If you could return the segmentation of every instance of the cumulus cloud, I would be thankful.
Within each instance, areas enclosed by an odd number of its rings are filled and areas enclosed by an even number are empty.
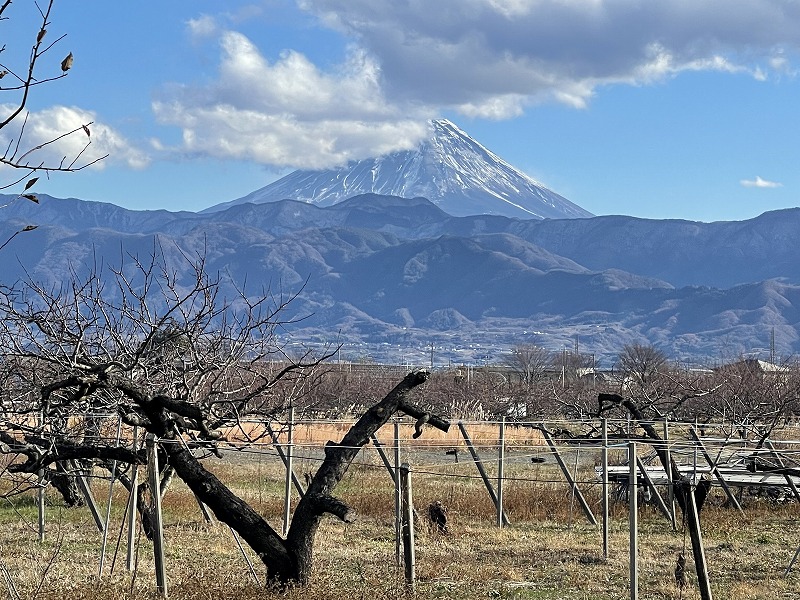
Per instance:
[[[425,119],[433,114],[422,110],[401,109],[385,98],[380,83],[380,67],[363,50],[353,47],[345,62],[331,72],[323,72],[298,51],[285,51],[275,63],[268,61],[248,37],[228,30],[219,38],[222,54],[217,81],[213,85],[202,87],[185,86],[171,91],[152,105],[160,122],[182,127],[184,151],[251,160],[265,164],[306,168],[322,168],[344,164],[351,160],[414,147],[426,133]]]
[[[773,188],[782,187],[783,184],[763,179],[759,176],[755,176],[757,177],[753,180],[748,180],[746,179],[740,180],[740,184],[745,187],[766,188]]]
[[[450,110],[471,117],[497,119],[514,118],[538,103],[555,102],[585,108],[601,86],[612,84],[649,85],[688,71],[710,71],[747,74],[759,80],[795,74],[791,63],[800,45],[800,4],[781,0],[733,0],[701,2],[678,0],[442,0],[434,3],[421,0],[298,0],[298,5],[322,25],[340,33],[352,44],[342,64],[320,68],[298,49],[285,50],[279,57],[265,57],[249,38],[221,27],[208,16],[187,23],[192,36],[218,35],[220,51],[219,72],[212,84],[179,86],[163,94],[153,106],[160,121],[182,127],[186,151],[247,158],[281,166],[327,167],[376,153],[379,148],[406,148],[425,134],[421,121]],[[231,27],[231,16],[220,16]]]
[[[91,168],[103,169],[108,165],[120,163],[135,169],[144,168],[149,162],[149,157],[135,147],[114,129],[98,121],[94,113],[77,107],[53,106],[46,109],[28,113],[21,144],[16,156],[27,164],[35,165],[42,164],[53,167],[60,165],[68,166],[75,160],[73,167],[89,164],[107,155],[104,159],[93,164]],[[0,131],[0,143],[5,147],[18,138],[23,119],[19,118]],[[8,114],[17,107],[10,105],[0,105],[0,113]],[[86,135],[81,126],[89,123],[90,136]],[[64,135],[74,130],[78,130],[69,135]]]

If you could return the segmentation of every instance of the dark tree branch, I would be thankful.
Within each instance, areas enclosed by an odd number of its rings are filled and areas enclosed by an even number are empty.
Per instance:
[[[355,521],[356,517],[355,511],[344,502],[336,498],[329,495],[320,495],[316,494],[309,497],[309,502],[313,504],[319,514],[329,513],[337,517],[342,521],[346,523],[351,523]]]
[[[325,450],[326,457],[310,484],[305,495],[298,505],[287,536],[286,544],[297,561],[297,577],[301,583],[306,582],[311,570],[313,559],[313,542],[323,514],[328,505],[319,505],[314,499],[323,496],[328,496],[345,475],[350,465],[364,445],[370,443],[371,437],[399,411],[407,409],[413,410],[418,418],[425,414],[408,402],[408,396],[416,387],[426,382],[430,376],[429,372],[424,370],[410,373],[378,403],[371,407],[351,428],[345,435],[339,444],[328,443]],[[438,418],[428,419],[446,432],[449,427],[448,421]],[[349,510],[345,513],[350,519],[354,516]]]
[[[72,443],[50,440],[27,435],[25,441],[21,441],[4,431],[0,431],[0,453],[25,456],[27,460],[23,463],[13,463],[8,468],[9,472],[18,473],[33,473],[54,463],[73,459],[84,460],[92,459],[103,460],[115,460],[121,462],[135,464],[145,464],[146,459],[143,453],[137,453],[120,446],[92,445],[80,445]]]

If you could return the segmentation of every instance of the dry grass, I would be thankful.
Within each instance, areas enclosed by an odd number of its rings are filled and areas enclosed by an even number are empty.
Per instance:
[[[414,502],[421,514],[432,499],[441,499],[449,509],[450,534],[442,536],[429,531],[421,519],[417,532],[417,598],[487,599],[492,598],[609,600],[629,597],[628,528],[626,506],[618,503],[612,510],[610,559],[602,559],[600,527],[590,526],[553,463],[532,464],[529,457],[539,452],[536,439],[520,438],[510,451],[503,499],[513,526],[498,530],[495,512],[473,463],[463,455],[457,463],[443,448],[457,445],[458,439],[431,445],[405,457],[413,466]],[[322,600],[331,598],[370,599],[406,597],[402,571],[396,565],[392,483],[374,451],[369,451],[348,474],[336,493],[355,507],[361,518],[351,526],[326,518],[318,535],[314,576],[309,589],[280,592],[265,589],[259,561],[246,550],[260,581],[255,581],[228,527],[203,524],[196,501],[178,481],[164,500],[169,596],[173,598]],[[151,545],[140,537],[136,573],[124,571],[125,537],[114,560],[126,497],[119,491],[115,494],[105,573],[98,577],[101,537],[86,509],[63,509],[52,491],[48,491],[47,540],[41,545],[37,539],[34,497],[18,497],[0,507],[0,564],[12,582],[21,599],[156,598]],[[721,507],[721,498],[715,496],[701,515],[714,598],[796,598],[797,574],[784,579],[783,572],[800,541],[795,525],[800,507],[747,501],[745,517]],[[640,597],[650,599],[700,598],[692,575],[690,585],[681,592],[674,584],[673,571],[677,552],[686,552],[689,571],[692,565],[690,547],[681,527],[676,533],[653,508],[643,507],[640,514]],[[213,465],[217,474],[270,520],[275,529],[281,527],[284,470],[275,457],[263,454],[239,455]],[[579,465],[579,479],[591,480],[595,452],[567,453],[568,462]],[[298,473],[314,470],[317,456],[308,451],[294,463]],[[581,483],[591,505],[599,515],[599,486]],[[108,482],[96,481],[93,489],[103,504]],[[496,467],[486,463],[492,477]]]

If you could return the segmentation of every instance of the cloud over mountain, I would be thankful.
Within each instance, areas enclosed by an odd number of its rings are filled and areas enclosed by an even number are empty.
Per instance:
[[[592,216],[589,212],[574,204],[513,167],[447,120],[434,120],[429,123],[428,136],[417,148],[351,162],[338,169],[312,170],[298,170],[244,197],[207,209],[214,212],[236,204],[272,202],[285,199],[293,199],[324,206],[335,204],[357,195],[376,194],[412,198],[421,197],[429,200],[451,215],[490,214],[524,218],[571,218]]]
[[[360,49],[352,49],[344,63],[329,71],[322,70],[299,52],[287,50],[271,63],[248,38],[237,32],[223,31],[219,38],[221,57],[216,81],[210,85],[190,85],[171,88],[153,103],[153,109],[160,122],[178,126],[183,130],[183,151],[222,158],[244,159],[271,166],[303,168],[323,168],[345,164],[351,160],[382,154],[397,149],[411,149],[425,134],[425,121],[430,112],[394,104],[386,98],[381,83],[380,68],[373,58]],[[204,31],[211,27],[205,23]]]
[[[413,94],[416,100],[439,106],[460,107],[473,111],[483,105],[488,115],[513,116],[528,103],[551,99],[582,106],[589,100],[596,86],[611,83],[646,83],[687,70],[745,71],[762,77],[769,68],[783,68],[782,63],[774,61],[783,45],[798,46],[799,9],[779,0],[754,3],[742,0],[726,3],[725,9],[706,3],[690,3],[674,0],[651,2],[598,0],[590,3],[545,0],[533,3],[510,0],[466,0],[457,4],[404,3],[360,0],[304,0],[301,4],[328,24],[355,38],[380,63],[386,87],[393,97]],[[506,114],[498,114],[497,105],[505,103]]]

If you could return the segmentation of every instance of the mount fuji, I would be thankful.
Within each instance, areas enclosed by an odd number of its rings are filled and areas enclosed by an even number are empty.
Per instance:
[[[585,218],[593,215],[516,169],[476,141],[448,120],[434,120],[429,123],[430,135],[416,150],[398,151],[381,157],[354,161],[344,167],[325,170],[298,170],[242,198],[210,207],[202,212],[216,212],[245,203],[259,204],[287,199],[302,201],[322,207],[330,206],[357,195],[374,194],[413,198],[424,197],[452,216],[465,216],[487,214],[528,219],[544,219]]]

